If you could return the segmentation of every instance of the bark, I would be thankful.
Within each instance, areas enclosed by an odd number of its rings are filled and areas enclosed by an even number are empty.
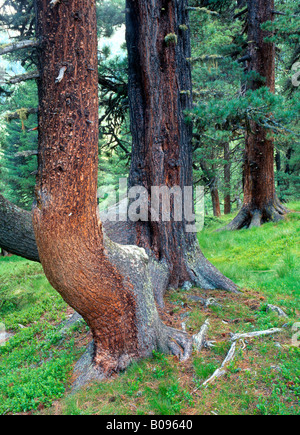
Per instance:
[[[229,143],[225,143],[224,146],[224,158],[225,162],[224,169],[224,185],[225,189],[224,202],[224,214],[226,215],[231,213],[231,160]]]
[[[215,217],[220,217],[221,215],[221,209],[220,204],[219,191],[217,185],[216,186],[217,181],[215,178],[212,181],[211,185],[210,183],[210,189],[212,201],[213,209],[213,213]]]
[[[282,219],[287,211],[280,203],[277,197],[275,189],[274,160],[274,139],[270,136],[270,132],[252,120],[246,138],[245,161],[244,170],[244,201],[242,209],[236,218],[228,225],[227,229],[238,229],[259,226],[264,223],[270,221],[278,221]],[[265,40],[270,36],[270,32],[262,30],[261,25],[266,22],[274,20],[274,0],[248,0],[248,30],[249,52],[251,59],[248,65],[248,72],[256,72],[255,77],[250,84],[248,88],[256,90],[267,85],[271,92],[275,93],[275,44]]]
[[[130,181],[130,185],[142,185],[149,189],[153,186],[192,186],[192,149],[191,145],[192,125],[185,122],[183,111],[191,107],[192,102],[191,97],[192,93],[190,63],[185,59],[190,58],[190,48],[189,31],[180,25],[189,24],[186,8],[188,2],[182,1],[175,3],[158,0],[149,9],[145,0],[137,2],[128,0],[127,11],[127,35],[129,55],[129,70],[130,74],[129,93],[130,97],[133,140],[133,154]],[[140,223],[126,222],[117,226],[106,221],[104,228],[113,241],[124,244],[135,244],[145,248],[151,257],[151,274],[157,301],[163,306],[163,295],[167,287],[175,288],[188,281],[206,289],[224,289],[236,292],[236,286],[205,259],[200,249],[196,235],[185,231],[186,222],[151,222],[151,215],[149,223]],[[54,82],[63,66],[67,66],[62,85],[73,70],[72,63],[63,58],[54,65],[52,73]],[[65,90],[65,104],[70,105],[74,97],[71,92]],[[59,116],[62,106],[57,104],[50,112]],[[74,122],[73,115],[67,118],[67,125],[71,128]],[[176,35],[173,41],[166,42],[165,35]],[[58,165],[63,176],[65,169],[65,164]],[[52,12],[60,11],[63,6],[59,5]],[[56,92],[60,84],[56,84],[51,92]],[[87,113],[86,124],[91,121]],[[52,130],[59,134],[56,125]],[[44,121],[40,119],[40,125],[44,125]],[[63,151],[66,145],[61,145]],[[89,66],[88,71],[93,72]]]
[[[33,261],[39,261],[38,251],[36,246],[35,237],[32,224],[32,218],[31,213],[25,211],[17,207],[5,199],[0,194],[0,247],[5,250],[11,253]]]
[[[37,34],[44,41],[39,54],[40,69],[39,90],[39,124],[44,126],[39,131],[39,165],[36,190],[36,203],[33,209],[35,234],[41,261],[47,278],[68,304],[74,308],[86,321],[92,332],[94,339],[93,364],[93,376],[103,377],[126,368],[131,361],[151,355],[154,349],[175,353],[183,359],[191,353],[191,339],[185,334],[166,327],[160,320],[156,307],[149,272],[149,259],[144,250],[137,247],[117,245],[104,234],[97,206],[98,138],[97,35],[95,0],[70,0],[49,8],[49,0],[37,0]],[[63,78],[59,83],[55,79],[63,66],[67,67]]]
[[[191,57],[188,5],[187,0],[172,2],[164,0],[153,0],[150,8],[147,0],[127,0],[127,42],[129,61],[129,94],[131,121],[131,130],[133,138],[132,159],[129,186],[145,186],[151,200],[151,187],[155,186],[171,188],[193,186],[192,159],[192,124],[185,121],[184,111],[192,108],[192,87],[190,63],[186,60]],[[148,222],[138,222],[132,227],[127,223],[126,231],[131,242],[146,249],[147,253],[152,256],[160,267],[161,275],[165,277],[168,287],[176,288],[188,281],[207,289],[217,288],[236,291],[236,287],[231,281],[224,277],[203,257],[195,233],[188,233],[185,228],[188,222],[184,219],[180,222],[175,221],[173,208],[170,222],[155,222],[150,210]],[[159,294],[166,289],[162,288],[155,293]],[[162,295],[157,299],[162,300]]]

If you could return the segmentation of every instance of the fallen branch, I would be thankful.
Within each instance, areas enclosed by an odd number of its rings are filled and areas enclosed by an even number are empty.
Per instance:
[[[274,334],[279,333],[283,330],[278,328],[273,328],[268,330],[262,331],[253,332],[241,334],[236,334],[232,336],[231,341],[235,342],[236,341],[240,339],[249,338],[255,338],[261,336],[265,336]]]
[[[23,40],[25,41],[16,42],[12,44],[9,44],[0,48],[0,55],[8,54],[9,53],[19,50],[27,48],[33,48],[38,46],[39,44],[39,42],[38,41],[30,40]]]
[[[210,325],[209,322],[209,320],[206,320],[204,324],[201,328],[199,333],[193,336],[193,345],[195,349],[199,354],[206,342],[207,333]]]
[[[236,347],[236,342],[234,342],[231,347],[227,355],[220,368],[216,370],[210,378],[201,385],[206,386],[211,383],[216,379],[226,374],[226,367],[233,359],[235,355]]]

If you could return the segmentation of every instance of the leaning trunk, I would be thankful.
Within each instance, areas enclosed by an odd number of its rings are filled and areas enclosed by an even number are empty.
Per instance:
[[[155,348],[185,356],[190,353],[190,341],[185,334],[167,328],[161,323],[156,308],[149,273],[148,257],[142,249],[135,247],[122,247],[112,242],[104,235],[97,207],[98,137],[97,33],[95,0],[70,0],[66,3],[62,2],[51,8],[48,0],[37,0],[37,36],[44,42],[39,52],[40,71],[39,88],[39,125],[43,126],[39,131],[39,161],[36,192],[36,203],[34,207],[34,227],[40,258],[47,278],[68,304],[81,314],[91,329],[94,340],[93,362],[100,377],[123,369],[133,360],[150,355]]]
[[[244,204],[239,214],[228,227],[230,229],[238,229],[248,227],[259,226],[263,223],[270,221],[277,221],[282,219],[287,210],[280,204],[275,191],[274,158],[274,140],[270,135],[272,133],[254,121],[251,121],[249,127],[246,137],[246,141],[244,175],[245,179],[244,188]],[[255,77],[250,84],[248,88],[255,91],[265,86],[267,86],[273,94],[275,91],[275,44],[265,40],[272,35],[269,32],[262,29],[262,24],[268,21],[273,21],[274,17],[274,0],[248,0],[248,30],[249,52],[251,59],[248,66],[248,72],[253,72]]]

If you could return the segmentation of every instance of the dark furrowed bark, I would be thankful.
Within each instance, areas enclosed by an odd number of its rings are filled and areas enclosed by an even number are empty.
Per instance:
[[[186,0],[175,2],[160,0],[153,1],[150,8],[147,0],[136,1],[127,0],[127,41],[129,61],[129,86],[130,106],[133,141],[132,161],[129,182],[130,186],[144,186],[148,191],[151,202],[151,188],[155,186],[171,188],[179,186],[182,191],[188,186],[193,186],[192,157],[192,124],[185,120],[185,111],[192,107],[192,85],[190,64],[187,59],[191,57],[189,22]],[[138,222],[131,231],[131,237],[138,246],[142,246],[158,260],[163,266],[167,265],[169,272],[169,286],[175,288],[187,281],[191,281],[206,288],[220,288],[230,290],[236,289],[235,285],[223,276],[211,265],[204,259],[197,242],[196,234],[186,232],[187,223],[183,218],[182,222],[175,222],[173,208],[170,222],[154,221],[150,211],[149,222]],[[204,263],[206,272],[204,277],[200,272]],[[199,263],[197,268],[191,266],[196,258]]]
[[[98,98],[96,12],[94,0],[71,0],[67,3],[62,2],[51,9],[48,0],[37,0],[37,32],[43,43],[39,53],[40,66],[39,93],[40,108],[39,113],[39,124],[44,126],[39,131],[39,165],[36,190],[36,203],[34,207],[34,228],[41,261],[48,280],[67,302],[85,319],[94,337],[93,376],[103,377],[126,368],[132,360],[148,356],[156,349],[175,353],[173,338],[177,343],[176,352],[186,358],[191,352],[191,341],[187,335],[171,330],[161,323],[156,308],[149,272],[149,259],[141,248],[119,246],[104,235],[97,205],[98,139]]]
[[[32,224],[32,217],[31,213],[24,211],[8,201],[0,194],[0,247],[11,253],[33,261],[39,261],[39,257]]]

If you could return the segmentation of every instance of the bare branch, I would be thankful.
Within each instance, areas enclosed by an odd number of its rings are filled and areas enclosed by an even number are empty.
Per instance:
[[[283,330],[282,329],[274,328],[268,330],[262,331],[253,332],[241,334],[236,334],[232,336],[231,341],[236,341],[240,339],[247,338],[255,338],[261,336],[271,335],[274,334],[279,333]]]
[[[17,84],[22,82],[39,78],[39,73],[37,70],[25,74],[19,75],[17,75],[7,80],[7,83],[10,84]]]
[[[36,150],[27,150],[29,151],[24,151],[16,153],[14,156],[17,157],[28,157],[36,155],[38,155],[38,151]]]
[[[30,48],[38,47],[39,43],[38,41],[30,40],[23,40],[25,41],[14,42],[16,43],[6,45],[1,47],[0,50],[0,55],[8,54],[9,53],[23,49]]]

